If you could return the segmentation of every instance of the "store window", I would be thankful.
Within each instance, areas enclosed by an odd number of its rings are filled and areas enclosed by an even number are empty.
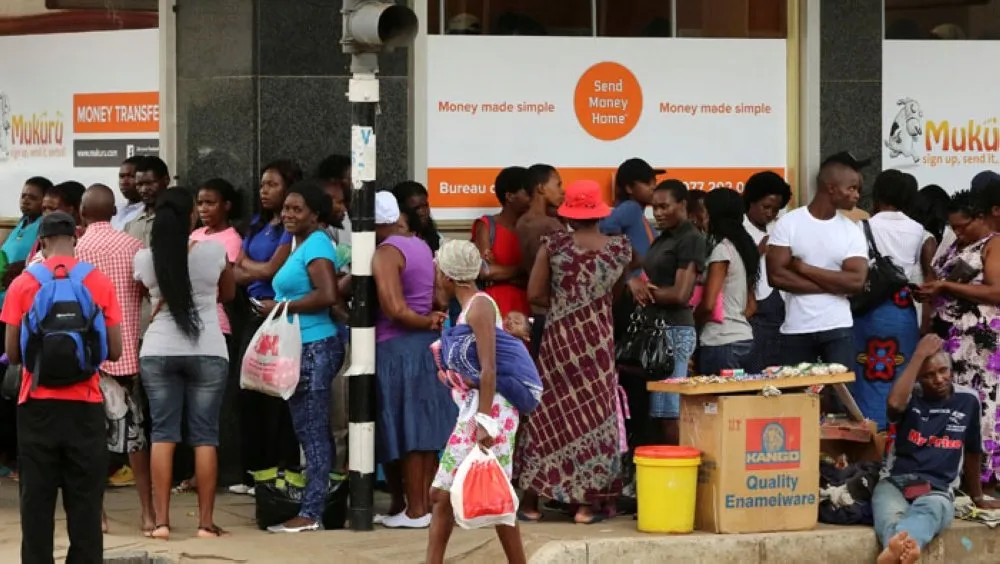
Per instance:
[[[892,40],[932,39],[937,40],[1000,40],[1000,0],[885,0],[885,38]]]
[[[592,0],[429,0],[428,5],[428,28],[430,34],[440,34],[471,35],[592,36]]]
[[[756,38],[787,38],[787,4],[790,0],[445,0],[430,0],[428,4],[428,30],[432,34],[477,35],[539,35],[562,36],[653,37]]]

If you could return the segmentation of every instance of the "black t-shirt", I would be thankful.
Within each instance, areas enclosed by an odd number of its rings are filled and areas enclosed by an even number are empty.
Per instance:
[[[677,270],[686,268],[693,263],[698,274],[703,272],[707,256],[705,236],[689,222],[683,221],[672,230],[662,232],[653,242],[643,261],[643,269],[652,284],[661,287],[669,287],[675,284]],[[686,304],[671,306],[656,306],[665,312],[665,321],[672,326],[695,326],[692,308]]]
[[[952,396],[942,400],[927,400],[922,397],[921,387],[917,384],[906,409],[896,422],[896,437],[886,461],[885,469],[890,477],[914,475],[923,480],[927,480],[936,490],[950,492],[958,485],[962,468],[964,453],[982,453],[981,420],[981,408],[978,394],[970,388],[954,385]]]

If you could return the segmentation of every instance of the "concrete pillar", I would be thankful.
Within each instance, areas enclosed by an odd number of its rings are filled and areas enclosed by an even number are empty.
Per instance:
[[[869,189],[876,173],[881,169],[881,128],[883,2],[871,0],[839,0],[832,2],[815,2],[821,4],[820,23],[820,148],[823,156],[842,150],[849,150],[860,158],[873,158],[873,165],[866,171],[865,184]],[[862,206],[870,204],[870,190],[862,195]]]

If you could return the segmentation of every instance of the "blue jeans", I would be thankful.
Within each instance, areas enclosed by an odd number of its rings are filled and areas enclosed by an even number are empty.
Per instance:
[[[675,326],[668,328],[674,349],[674,370],[671,378],[684,378],[688,376],[689,363],[697,344],[697,334],[694,327],[686,326]],[[650,416],[654,418],[673,419],[679,418],[680,404],[679,395],[674,393],[658,392],[651,392],[650,397]]]
[[[722,369],[730,369],[745,368],[744,364],[749,357],[753,349],[754,340],[746,340],[715,346],[701,346],[699,353],[699,373],[709,375],[718,375]]]
[[[182,439],[182,419],[186,414],[188,441],[191,446],[218,446],[220,413],[228,378],[228,362],[225,358],[213,356],[151,356],[140,358],[141,381],[148,399],[152,427],[151,438],[152,443],[180,443]]]
[[[295,393],[288,399],[293,424],[298,440],[304,451],[306,462],[306,484],[298,516],[317,522],[321,522],[329,485],[329,476],[335,453],[330,431],[331,382],[338,372],[344,356],[343,342],[335,336],[302,345],[300,377]]]
[[[954,503],[948,496],[942,493],[931,493],[919,497],[912,502],[907,501],[898,487],[888,479],[882,479],[875,488],[872,501],[874,527],[882,546],[886,546],[889,540],[898,533],[905,531],[922,548],[929,544],[934,537],[950,525],[954,516]]]
[[[781,338],[782,360],[783,365],[794,365],[802,363],[815,363],[819,361],[826,363],[838,363],[850,368],[855,363],[857,352],[855,348],[853,327],[833,329],[816,333],[794,334],[783,334]]]

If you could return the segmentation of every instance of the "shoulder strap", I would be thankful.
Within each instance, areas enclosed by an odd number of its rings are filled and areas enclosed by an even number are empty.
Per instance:
[[[78,262],[68,273],[68,278],[75,283],[83,284],[84,279],[94,270],[93,265],[85,262]]]
[[[873,233],[868,220],[861,220],[868,246],[869,256],[870,259],[881,260],[882,256],[879,251],[873,237]]]
[[[495,242],[496,236],[496,219],[491,215],[486,216],[489,233],[489,240],[491,248]]]
[[[40,286],[43,286],[54,279],[54,274],[50,271],[48,267],[41,263],[37,263],[28,267],[26,271],[36,279]]]

